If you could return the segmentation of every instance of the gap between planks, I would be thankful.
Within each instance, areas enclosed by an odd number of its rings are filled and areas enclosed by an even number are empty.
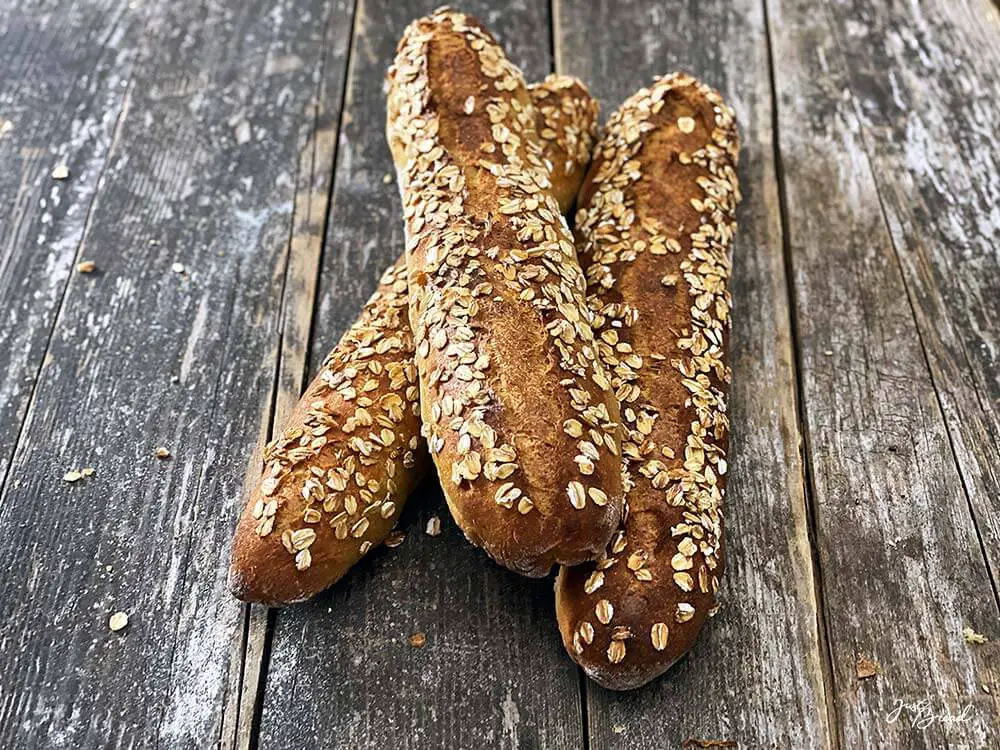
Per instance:
[[[781,156],[775,57],[768,0],[761,0],[762,6],[771,93],[771,129],[774,165],[777,187],[788,310],[788,321],[793,359],[791,366],[795,384],[794,396],[799,455],[802,467],[802,487],[806,513],[808,536],[813,572],[813,591],[816,598],[815,614],[820,653],[827,725],[827,740],[831,748],[840,748],[840,736],[833,676],[833,659],[828,622],[825,613],[823,574],[817,542],[817,528],[812,460],[807,428],[805,398],[802,377],[802,359],[797,308],[794,302],[794,266],[792,261],[784,167]]]
[[[322,126],[320,120],[326,98],[325,73],[330,51],[330,33],[337,16],[336,9],[332,7],[324,31],[324,50],[315,94],[313,132],[302,151],[296,175],[297,186],[281,302],[282,316],[270,411],[263,416],[258,442],[244,479],[244,498],[255,480],[263,449],[275,430],[292,411],[301,394],[307,375],[317,296],[318,276],[326,246],[326,232],[335,184],[335,168],[338,150],[338,138],[346,108],[347,87],[352,69],[358,0],[351,4],[351,27],[334,126]],[[274,610],[260,603],[245,606],[245,636],[241,644],[243,651],[238,688],[236,692],[236,715],[232,724],[223,723],[222,749],[253,750],[257,744],[274,622]],[[303,161],[308,161],[308,179],[302,183]]]

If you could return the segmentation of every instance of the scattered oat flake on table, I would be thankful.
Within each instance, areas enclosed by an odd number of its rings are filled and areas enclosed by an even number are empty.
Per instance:
[[[250,123],[246,120],[243,120],[238,123],[235,129],[235,137],[237,144],[242,145],[250,141],[252,136]]]
[[[185,267],[182,263],[174,262],[171,267],[173,272],[181,274],[185,272]]]
[[[962,630],[963,637],[966,642],[972,644],[983,644],[988,641],[987,637],[977,632],[972,628],[967,626]]]
[[[56,180],[64,180],[68,178],[70,174],[68,166],[64,164],[57,165],[52,171],[51,177]]]
[[[385,546],[389,548],[395,548],[401,545],[405,539],[405,533],[400,531],[396,531],[389,534],[384,541]]]
[[[160,459],[166,459],[171,457],[170,451],[165,447],[156,447],[155,456]]]
[[[859,679],[867,679],[875,676],[878,674],[880,667],[878,663],[859,654],[856,665],[856,674]]]
[[[422,648],[426,643],[426,635],[422,632],[414,632],[409,638],[409,644],[413,647],[418,648]]]
[[[78,470],[74,470],[67,471],[63,476],[63,480],[69,483],[73,483],[78,481],[83,478],[83,474]]]
[[[441,523],[439,517],[435,515],[430,517],[427,522],[425,530],[426,535],[436,536],[441,533]]]
[[[89,274],[94,272],[97,268],[95,261],[85,260],[78,263],[76,268],[79,273]]]
[[[120,631],[128,625],[129,621],[129,616],[124,611],[118,611],[111,615],[109,619],[109,628],[114,632]]]
[[[383,177],[383,183],[386,184],[391,184],[393,180],[393,177],[391,173],[386,173]]]
[[[81,475],[84,477],[90,477],[95,473],[95,469],[91,467],[85,467],[80,470]]]

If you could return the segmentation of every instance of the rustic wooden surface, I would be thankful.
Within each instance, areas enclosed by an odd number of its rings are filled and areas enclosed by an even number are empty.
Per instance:
[[[990,0],[825,0],[471,2],[463,5],[493,28],[530,79],[554,69],[585,78],[607,113],[655,74],[683,67],[719,88],[736,109],[744,141],[740,233],[735,247],[733,433],[724,606],[690,656],[659,681],[632,693],[614,694],[587,682],[563,653],[556,633],[550,581],[525,581],[499,568],[463,541],[430,478],[403,514],[403,546],[378,551],[317,601],[280,611],[240,605],[224,589],[228,543],[251,460],[402,247],[400,208],[384,138],[383,76],[404,25],[439,2],[372,0],[114,2],[21,0],[0,8],[0,341],[0,621],[0,747],[661,748],[727,746],[751,748],[981,748],[1000,744],[1000,139],[1000,12]],[[131,616],[127,630],[110,633],[107,617],[121,609]],[[85,466],[96,472],[71,484],[62,475]],[[443,520],[440,537],[423,533],[432,514]],[[878,664],[876,675],[862,678],[861,657]],[[97,263],[92,275],[74,271],[81,259]],[[967,626],[990,640],[967,643]]]
[[[952,182],[950,170],[935,170],[925,153],[890,159],[895,132],[872,122],[892,109],[893,127],[915,133],[929,153],[937,148],[923,124],[948,107],[945,100],[917,108],[910,120],[905,96],[913,75],[904,65],[857,59],[868,33],[885,39],[887,48],[906,46],[946,25],[919,14],[898,14],[888,29],[885,4],[875,1],[833,5],[823,14],[803,0],[772,4],[775,22],[772,27],[778,114],[779,149],[784,185],[793,305],[797,326],[804,430],[808,451],[838,732],[843,747],[986,747],[997,740],[998,665],[994,643],[988,656],[962,639],[964,626],[991,633],[997,622],[997,602],[971,508],[996,521],[998,496],[967,496],[961,469],[975,458],[956,459],[938,391],[951,391],[953,400],[963,396],[962,383],[939,382],[934,376],[912,299],[931,290],[915,287],[902,272],[903,233],[914,246],[941,242],[934,220],[947,220],[945,209],[903,232],[899,213],[886,208],[903,181],[917,182],[941,204],[972,197]],[[956,714],[969,705],[967,722],[915,725],[906,721],[886,722],[898,700],[912,703],[927,698],[935,711]],[[997,315],[985,298],[980,303],[936,290],[937,304],[962,306],[956,317]],[[869,77],[880,71],[897,93],[880,105],[855,68]],[[972,89],[991,84],[988,76],[977,80],[966,50],[955,48],[939,74],[964,61]],[[966,278],[961,247],[951,246],[948,265],[936,272]],[[880,675],[859,682],[857,664],[861,656],[880,664]],[[949,129],[970,131],[962,138],[975,138],[976,122],[949,114]],[[935,61],[908,48],[905,56],[928,68],[922,75],[933,82]],[[1000,268],[994,245],[988,265],[976,271],[994,277]],[[984,3],[978,24],[995,20],[995,8]],[[873,160],[870,148],[881,140],[886,156]],[[942,29],[934,43],[945,44],[956,29]],[[970,227],[965,241],[975,245],[978,227]],[[944,320],[931,323],[951,339]],[[957,366],[971,379],[974,373],[965,361]],[[940,95],[922,81],[920,94]],[[977,37],[969,30],[958,37],[968,43]],[[907,190],[906,208],[920,202]],[[925,6],[944,8],[948,0]],[[995,97],[989,105],[1000,116]]]
[[[5,571],[0,602],[3,688],[0,697],[0,747],[202,747],[232,732],[243,657],[244,609],[226,593],[225,564],[243,482],[244,458],[256,442],[271,399],[300,153],[312,139],[316,125],[313,103],[324,63],[344,68],[348,31],[338,53],[323,32],[343,11],[333,3],[174,2],[105,11],[65,7],[19,10],[6,18],[4,53],[21,47],[33,56],[5,86],[26,101],[10,108],[14,155],[31,154],[23,174],[12,157],[2,179],[25,192],[4,225],[38,220],[38,229],[13,233],[3,256],[18,262],[51,244],[37,238],[48,226],[41,200],[60,196],[51,268],[39,267],[23,278],[5,274],[5,287],[26,296],[25,287],[64,279],[58,302],[2,324],[52,330],[30,364],[38,375],[27,399],[0,501],[0,524],[7,530],[0,554]],[[55,100],[72,81],[83,91],[109,89],[98,110],[85,101],[65,113]],[[130,614],[130,627],[119,635],[108,631],[108,617],[118,609]],[[93,466],[95,475],[71,485],[62,480],[67,470]],[[78,39],[74,30],[83,19],[99,26],[92,38]],[[71,178],[55,183],[48,174],[66,158]],[[80,258],[95,261],[97,272],[83,275],[71,270]],[[40,95],[38,80],[58,74],[49,94]],[[156,459],[156,446],[168,447],[172,459]],[[34,130],[34,121],[68,121]],[[103,46],[100,55],[81,46],[85,42]],[[50,112],[33,113],[36,96]]]
[[[0,346],[0,478],[6,474],[45,355],[55,316],[61,303],[112,139],[134,62],[138,32],[134,17],[113,1],[76,9],[68,2],[46,7],[40,2],[17,10],[8,6],[0,10],[0,161],[5,167],[0,183],[0,205],[3,209],[0,231]],[[61,163],[72,169],[73,181],[54,182],[49,175]]]

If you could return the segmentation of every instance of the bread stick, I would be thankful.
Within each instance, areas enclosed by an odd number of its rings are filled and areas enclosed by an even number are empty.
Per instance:
[[[622,495],[618,408],[603,364],[598,361],[582,275],[570,234],[553,193],[532,102],[522,76],[485,29],[471,17],[445,9],[408,26],[390,71],[387,134],[403,193],[411,324],[415,339],[423,427],[451,513],[468,538],[502,564],[525,575],[544,576],[555,563],[578,563],[599,556],[620,519]]]
[[[736,173],[738,138],[733,113],[715,91],[685,74],[662,77],[627,100],[609,121],[581,191],[576,222],[577,245],[586,273],[600,354],[620,401],[625,432],[622,450],[627,470],[625,519],[601,562],[561,570],[556,585],[557,615],[565,648],[593,680],[611,689],[633,689],[662,673],[692,646],[705,620],[717,610],[716,593],[723,570],[723,502],[727,472],[728,424],[726,401],[730,372],[727,363],[730,299],[726,286],[739,192]]]

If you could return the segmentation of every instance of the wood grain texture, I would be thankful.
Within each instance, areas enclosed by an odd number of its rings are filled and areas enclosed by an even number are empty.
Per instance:
[[[6,624],[0,637],[0,745],[7,747],[229,747],[241,664],[244,610],[225,590],[225,561],[244,467],[230,457],[245,455],[260,432],[260,416],[268,411],[276,365],[281,289],[285,279],[300,156],[317,122],[312,102],[324,66],[337,62],[324,34],[334,3],[215,3],[134,4],[132,21],[113,24],[142,32],[121,39],[110,29],[103,39],[115,59],[133,59],[99,181],[83,166],[78,173],[97,184],[79,255],[96,261],[100,274],[72,276],[48,345],[49,362],[37,382],[0,504],[0,522],[7,531],[0,555],[6,573],[0,586],[0,616]],[[108,631],[108,616],[118,609],[129,613],[130,625],[118,634]],[[88,211],[89,197],[69,191],[67,214]],[[61,478],[68,469],[93,466],[95,474],[71,485]],[[11,255],[35,252],[35,235],[18,238]],[[23,23],[72,23],[73,11],[44,22],[31,10]],[[174,455],[166,461],[153,456],[161,444]],[[74,142],[62,144],[75,164]]]
[[[44,356],[52,326],[67,286],[125,97],[141,27],[121,3],[30,2],[0,7],[0,165],[0,274],[0,483],[5,477]],[[57,165],[69,166],[70,179],[58,182],[50,176]]]
[[[897,253],[932,240],[922,229],[883,210],[901,195],[882,200],[880,178],[915,187],[932,179],[925,162],[896,162],[894,178],[880,177],[885,167],[866,150],[871,94],[852,77],[849,56],[831,22],[834,12],[800,0],[768,1],[778,100],[780,153],[784,179],[806,430],[840,740],[842,747],[985,747],[996,741],[997,650],[965,643],[961,632],[968,624],[993,635],[997,626],[997,604],[925,352],[901,267],[914,266],[913,257],[902,264]],[[912,4],[878,43],[892,48],[919,26],[919,10]],[[900,701],[910,704],[926,699],[930,715],[967,715],[965,721],[918,723],[918,710],[904,706],[894,722],[892,713]],[[892,94],[891,81],[904,74],[894,66],[864,68],[885,85],[879,96]],[[861,655],[880,664],[878,675],[859,680],[857,661]],[[845,13],[844,25],[865,23],[883,4],[871,3],[868,14]],[[946,268],[925,267],[928,272],[946,274],[961,260],[952,246]],[[925,198],[917,191],[905,200],[918,211]],[[973,135],[973,121],[952,124]]]
[[[687,659],[651,685],[629,693],[612,693],[587,682],[590,748],[676,748],[689,738],[737,741],[740,747],[828,747],[830,740],[807,518],[796,411],[794,362],[782,252],[782,236],[771,127],[772,107],[764,20],[760,3],[596,3],[562,0],[556,6],[557,69],[587,80],[607,113],[655,75],[682,68],[719,89],[736,111],[743,143],[739,178],[744,196],[734,251],[731,419],[733,435],[726,513],[727,569],[720,596],[724,606]]]
[[[1000,254],[1000,143],[996,131],[1000,118],[1000,10],[983,0],[963,2],[934,1],[907,10],[878,2],[832,2],[830,17],[855,96],[862,138],[922,341],[995,588],[1000,577]],[[872,44],[871,39],[886,39],[886,44]]]
[[[376,550],[331,590],[314,601],[277,612],[262,708],[259,747],[475,747],[572,748],[583,744],[578,674],[561,650],[555,622],[550,581],[528,581],[498,567],[465,541],[450,519],[435,481],[428,481],[410,501],[400,524],[408,536],[400,548]],[[384,136],[385,109],[382,80],[406,23],[434,9],[439,2],[393,3],[383,0],[363,0],[358,4],[331,210],[311,352],[313,372],[355,316],[383,270],[401,254],[404,242],[399,198],[394,180],[385,182],[393,167]],[[547,4],[520,2],[498,10],[481,1],[462,6],[493,29],[530,81],[550,71]],[[433,514],[441,519],[442,535],[429,537],[423,529]],[[427,635],[424,647],[410,646],[409,637],[418,632]]]

